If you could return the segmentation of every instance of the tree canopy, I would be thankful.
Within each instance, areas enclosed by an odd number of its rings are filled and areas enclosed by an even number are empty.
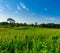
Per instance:
[[[7,21],[9,23],[15,23],[15,20],[11,18],[8,18]]]

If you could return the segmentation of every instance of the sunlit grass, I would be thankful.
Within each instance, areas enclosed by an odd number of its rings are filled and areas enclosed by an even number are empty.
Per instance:
[[[56,29],[42,28],[35,27],[31,27],[29,28],[0,28],[0,53],[59,53],[60,51],[60,29]]]

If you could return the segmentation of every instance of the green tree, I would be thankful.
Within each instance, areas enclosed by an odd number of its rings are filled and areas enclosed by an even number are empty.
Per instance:
[[[15,22],[15,20],[11,18],[8,18],[7,21],[9,24],[9,26],[14,26]]]
[[[24,26],[27,26],[27,23],[24,23]]]
[[[38,25],[37,21],[36,23],[35,21],[35,27],[39,26]]]
[[[48,23],[47,26],[49,28],[55,28],[55,24],[53,23]]]
[[[9,23],[15,23],[15,20],[11,18],[8,18],[7,21]]]
[[[36,27],[38,23],[36,21],[35,23]]]

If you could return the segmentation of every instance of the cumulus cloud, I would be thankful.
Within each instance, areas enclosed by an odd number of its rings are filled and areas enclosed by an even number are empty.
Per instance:
[[[27,5],[23,5],[25,4],[21,2],[20,3],[21,8],[22,8],[28,11],[29,9],[25,6]]]

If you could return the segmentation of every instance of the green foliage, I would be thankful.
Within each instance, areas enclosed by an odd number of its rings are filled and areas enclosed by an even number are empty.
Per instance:
[[[51,29],[45,28],[31,27],[28,28],[26,27],[27,28],[21,27],[17,28],[0,28],[0,53],[60,53],[60,29]]]

